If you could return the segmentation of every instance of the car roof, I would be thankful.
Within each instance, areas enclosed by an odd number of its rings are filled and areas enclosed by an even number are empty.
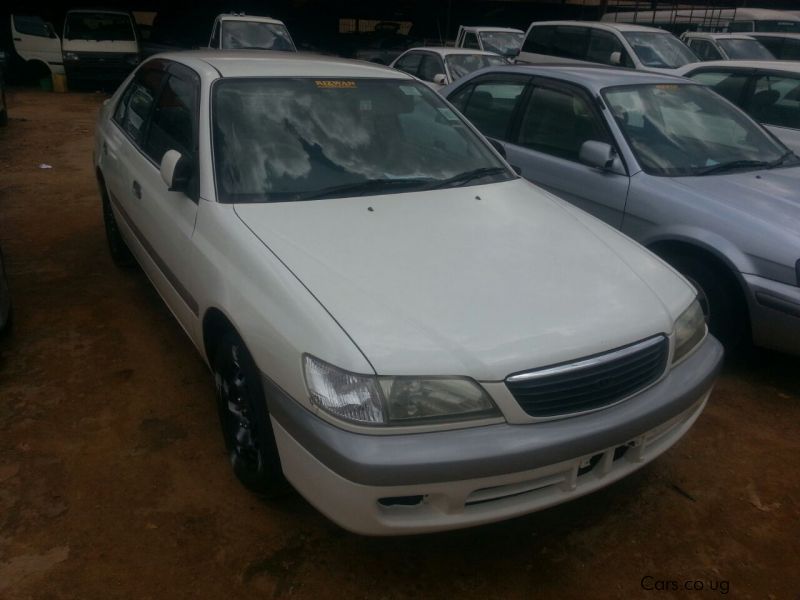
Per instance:
[[[680,68],[679,72],[684,73],[707,67],[717,67],[747,69],[759,69],[773,71],[780,71],[792,73],[800,73],[800,62],[796,61],[764,60],[716,60],[689,64]]]
[[[403,54],[418,51],[426,51],[436,53],[443,57],[449,55],[474,55],[501,56],[496,53],[477,49],[435,46],[427,46],[423,47],[415,47],[408,50]]]
[[[499,27],[489,26],[461,26],[465,31],[474,32],[499,32],[520,33],[524,33],[524,31],[514,28]]]
[[[479,74],[495,73],[524,74],[545,77],[564,81],[580,85],[596,93],[608,87],[643,84],[676,83],[693,83],[689,80],[682,77],[640,70],[615,68],[602,65],[568,65],[564,63],[553,63],[537,65],[511,65],[507,67],[488,67],[474,73]]]
[[[704,38],[717,40],[718,39],[738,39],[755,40],[752,36],[746,33],[721,33],[699,32],[687,32],[681,37],[692,38],[696,38],[700,39]]]
[[[171,52],[156,55],[156,57],[192,66],[198,62],[211,66],[218,72],[220,77],[281,77],[362,78],[413,79],[411,76],[388,67],[363,61],[350,60],[307,53],[248,50],[222,50],[204,49],[191,51]]]
[[[541,26],[549,25],[572,26],[578,26],[589,27],[606,30],[616,30],[621,32],[632,31],[646,31],[671,35],[668,31],[659,28],[651,27],[630,23],[606,22],[592,21],[575,21],[547,21],[535,22],[531,24],[531,28]]]
[[[222,13],[217,16],[218,19],[223,20],[231,20],[253,22],[258,22],[274,24],[283,24],[283,22],[277,19],[271,17],[241,14],[235,13]]]

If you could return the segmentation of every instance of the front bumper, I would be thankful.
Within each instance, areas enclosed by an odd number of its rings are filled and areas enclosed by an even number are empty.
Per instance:
[[[681,438],[702,412],[721,364],[723,352],[719,343],[710,335],[690,357],[673,369],[663,380],[630,400],[601,411],[577,417],[524,425],[503,424],[431,433],[392,435],[363,435],[342,430],[313,415],[265,379],[269,408],[285,475],[295,488],[324,515],[348,530],[367,535],[396,535],[428,532],[465,527],[514,517],[573,499],[610,484],[649,462]]]
[[[761,347],[793,354],[800,354],[800,287],[790,285],[752,275],[743,275],[749,291],[748,300],[753,338],[753,342]]]
[[[130,55],[113,53],[72,53],[78,55],[80,59],[73,61],[65,61],[64,66],[68,84],[95,83],[103,83],[120,84],[138,64],[127,61]]]

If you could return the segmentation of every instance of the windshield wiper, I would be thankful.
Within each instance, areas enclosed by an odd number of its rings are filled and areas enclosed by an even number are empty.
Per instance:
[[[797,158],[795,154],[792,150],[788,150],[775,161],[771,162],[769,168],[774,168],[780,166],[784,163],[790,158]]]
[[[293,200],[309,200],[327,198],[357,196],[362,196],[384,191],[412,187],[420,187],[430,182],[431,178],[407,178],[403,179],[381,179],[367,180],[339,185],[321,189],[296,196]]]
[[[455,175],[449,178],[437,181],[425,189],[437,189],[466,184],[477,179],[508,172],[505,167],[482,167]]]
[[[701,176],[742,168],[757,167],[766,168],[770,168],[775,165],[773,162],[754,160],[736,160],[714,165],[698,171],[694,174]]]

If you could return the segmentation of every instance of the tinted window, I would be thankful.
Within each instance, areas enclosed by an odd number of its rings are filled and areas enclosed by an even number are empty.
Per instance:
[[[218,196],[222,202],[274,202],[362,195],[387,194],[503,180],[513,177],[491,151],[434,91],[417,82],[388,79],[328,80],[248,77],[219,79],[213,87],[212,110],[213,149]],[[447,183],[450,178],[480,169],[497,167],[499,171],[458,182]]]
[[[45,21],[37,16],[33,16],[13,15],[14,27],[19,33],[42,37],[50,37],[50,31]]]
[[[100,41],[105,40],[132,41],[136,39],[131,19],[127,14],[100,12],[75,12],[67,15],[64,31],[64,38],[72,40],[87,40]]]
[[[697,62],[698,58],[686,45],[669,33],[664,33],[645,31],[630,31],[622,34],[632,47],[642,64],[647,67],[662,68],[676,68],[690,63]]]
[[[757,37],[758,41],[764,46],[777,58],[782,58],[782,54],[783,38],[775,37]]]
[[[559,26],[556,31],[556,35],[553,44],[553,54],[561,57],[573,59],[584,60],[588,49],[589,29],[582,27]]]
[[[800,33],[800,21],[787,21],[765,20],[755,21],[755,30],[762,32],[781,32]]]
[[[503,56],[514,56],[519,53],[521,46],[523,42],[524,34],[515,32],[484,32],[480,35],[484,50],[497,53]]]
[[[395,68],[410,74],[413,75],[417,75],[418,69],[423,55],[419,52],[410,52],[404,56],[395,64]]]
[[[580,148],[585,141],[592,140],[610,142],[605,128],[584,97],[576,92],[537,87],[530,96],[520,126],[518,144],[528,148],[570,160],[578,161]]]
[[[459,79],[476,70],[490,66],[497,66],[509,64],[503,57],[481,54],[450,54],[446,59],[453,80]]]
[[[261,22],[255,22],[240,20],[226,20],[221,22],[222,38],[222,49],[258,49],[284,51],[294,51],[295,48],[289,33],[284,25]]]
[[[464,41],[464,47],[474,49],[480,49],[479,43],[476,34],[472,33],[466,33]]]
[[[718,43],[726,53],[731,60],[773,60],[774,56],[759,42],[753,39],[719,39]]]
[[[549,55],[553,53],[553,43],[556,34],[556,30],[555,26],[535,26],[531,28],[522,48],[524,52]]]
[[[445,73],[444,66],[440,57],[433,54],[427,53],[422,57],[419,69],[419,77],[426,81],[433,82],[436,75]]]
[[[751,21],[735,21],[729,23],[728,28],[728,32],[750,32],[754,30],[754,23]]]
[[[496,82],[478,83],[474,88],[462,112],[479,130],[487,136],[503,140],[507,139],[507,131],[515,108],[525,86],[523,82]]]
[[[139,72],[126,90],[115,112],[115,119],[120,126],[132,139],[137,145],[143,145],[147,122],[152,111],[156,96],[164,74],[163,72],[151,69],[144,69]]]
[[[690,76],[691,79],[709,87],[719,94],[735,104],[741,104],[743,97],[743,92],[748,81],[748,74],[732,72],[704,71]]]
[[[723,58],[719,51],[707,40],[693,39],[689,42],[689,46],[702,61],[719,60]]]
[[[214,25],[211,39],[208,45],[212,48],[220,48],[220,25],[218,20]]]
[[[748,104],[749,113],[758,121],[767,124],[791,128],[800,129],[800,78],[782,75],[764,75],[757,78],[753,95]]]
[[[144,151],[155,161],[159,164],[165,152],[172,149],[177,150],[182,154],[188,156],[194,154],[194,133],[196,94],[195,86],[190,82],[172,75],[167,80],[163,87],[153,112]]]
[[[590,61],[610,65],[633,66],[626,52],[618,38],[614,35],[608,32],[599,30],[592,30],[586,59]],[[619,57],[617,62],[611,59],[616,57],[615,52]]]
[[[800,39],[785,39],[783,44],[780,58],[783,60],[800,60]]]

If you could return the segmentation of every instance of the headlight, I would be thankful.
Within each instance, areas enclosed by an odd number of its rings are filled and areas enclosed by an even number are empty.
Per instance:
[[[673,356],[673,363],[677,362],[689,353],[704,337],[706,333],[706,327],[705,318],[698,300],[694,300],[691,305],[687,308],[677,320],[674,327],[675,348]]]
[[[63,60],[66,62],[73,62],[78,61],[80,60],[80,56],[74,52],[65,52],[63,56]]]
[[[427,422],[454,421],[499,416],[499,411],[483,389],[470,378],[402,377],[380,377],[356,374],[344,371],[306,354],[304,358],[305,377],[312,403],[329,413],[344,420],[363,425],[412,425]]]

